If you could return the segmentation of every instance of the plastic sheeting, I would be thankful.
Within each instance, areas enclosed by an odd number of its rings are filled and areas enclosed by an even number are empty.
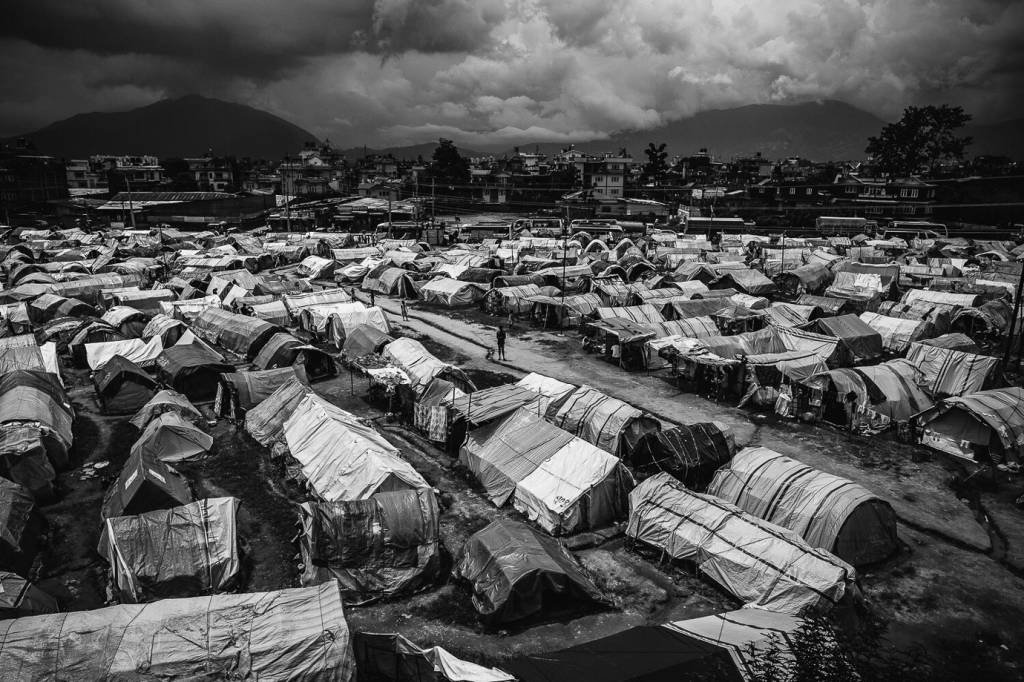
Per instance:
[[[697,569],[745,603],[746,608],[761,608],[796,615],[815,609],[831,608],[855,588],[856,573],[853,567],[826,551],[814,548],[793,532],[757,518],[712,496],[693,493],[665,472],[643,481],[630,495],[630,517],[626,535],[665,552],[674,559],[693,562]]]
[[[881,357],[883,350],[881,334],[853,313],[834,317],[826,317],[815,320],[809,328],[812,331],[838,338],[841,344],[846,347],[853,362],[858,364],[875,360]]]
[[[174,411],[184,418],[197,424],[204,418],[201,413],[184,395],[169,389],[165,389],[158,392],[144,405],[138,411],[130,420],[131,424],[141,431],[154,418],[168,411]]]
[[[925,321],[905,319],[885,316],[877,313],[865,312],[860,315],[860,319],[879,333],[882,338],[883,348],[889,352],[901,354],[907,350],[912,342],[920,340],[932,334],[932,326]]]
[[[748,447],[737,453],[729,466],[718,471],[706,492],[741,508],[748,513],[797,533],[813,546],[829,551],[850,564],[859,566],[885,559],[898,549],[895,513],[888,503],[856,483],[815,469],[764,447]]]
[[[504,624],[540,614],[547,600],[560,597],[567,603],[604,602],[603,596],[580,565],[557,540],[542,535],[524,524],[506,520],[496,520],[467,539],[453,570],[455,576],[468,582],[472,591],[472,602],[478,613],[491,622]]]
[[[435,377],[441,376],[456,383],[461,390],[475,390],[475,388],[461,370],[441,361],[424,348],[420,342],[407,338],[400,338],[384,347],[382,354],[384,358],[405,372],[410,378],[414,392],[419,396]]]
[[[1009,451],[1024,452],[1024,390],[1018,386],[984,391],[958,397],[947,398],[937,405],[935,411],[923,416],[920,422],[928,429],[956,442],[966,442],[985,447],[996,444]]]
[[[257,442],[268,447],[283,437],[284,422],[288,419],[305,396],[312,393],[311,389],[297,379],[286,381],[268,397],[258,405],[246,413],[245,420],[245,429]]]
[[[197,458],[209,452],[213,445],[213,438],[199,428],[194,423],[187,421],[177,411],[167,411],[149,421],[138,440],[133,444],[131,452],[145,452],[164,462],[172,463]]]
[[[378,493],[366,499],[332,503],[308,502],[300,505],[301,534],[300,545],[304,569],[300,577],[303,585],[314,585],[333,579],[339,582],[346,603],[365,603],[379,598],[411,593],[425,587],[438,578],[441,571],[441,558],[438,519],[439,511],[433,490],[426,488]]]
[[[114,606],[101,609],[0,621],[0,678],[87,680],[112,679],[235,679],[331,681],[348,682],[354,678],[354,662],[340,594],[335,583],[326,583],[317,587],[157,601],[151,604]]]
[[[640,475],[665,471],[682,481],[688,488],[699,491],[704,490],[718,468],[729,461],[735,449],[734,438],[725,425],[713,422],[705,422],[688,425],[682,425],[656,432],[645,434],[638,442],[631,455],[630,463]]]
[[[424,284],[419,290],[419,295],[424,302],[442,305],[449,307],[456,307],[473,305],[482,299],[487,291],[479,284],[452,279],[448,277],[438,277]]]
[[[59,606],[55,599],[28,581],[14,573],[0,571],[0,619],[18,618],[42,614],[57,613]],[[4,671],[4,661],[0,660],[0,677],[5,678]],[[0,659],[3,655],[3,646],[0,642]],[[4,623],[0,621],[0,633],[3,632]]]
[[[640,410],[622,401],[604,394],[589,386],[581,386],[568,396],[551,420],[557,426],[609,452],[619,455],[627,453],[643,433],[660,430],[660,424]]]
[[[135,363],[119,355],[115,355],[104,364],[103,368],[94,373],[93,380],[97,395],[107,414],[129,414],[137,411],[152,398],[156,389],[156,382]]]
[[[182,506],[148,512],[134,516],[119,516],[105,519],[105,543],[100,546],[100,552],[110,563],[114,584],[126,602],[142,602],[165,598],[195,596],[223,590],[231,586],[237,577],[241,566],[236,533],[236,518],[239,501],[232,497],[204,499]]]
[[[101,509],[101,519],[117,516],[134,515],[158,509],[164,509],[193,502],[193,497],[184,478],[173,469],[148,453],[137,451],[130,455],[114,483],[106,491]]]
[[[996,372],[999,362],[998,358],[929,345],[915,342],[911,344],[905,359],[921,372],[919,384],[934,399],[975,393],[983,389],[986,382]]]
[[[284,425],[283,434],[291,454],[301,465],[303,473],[318,498],[328,502],[366,499],[377,492],[430,487],[411,465],[400,457],[398,450],[374,429],[361,423],[354,415],[334,406],[318,396],[312,394],[304,396]]]
[[[382,682],[512,682],[516,679],[496,668],[489,668],[459,659],[441,647],[421,648],[402,636],[397,634],[355,633],[353,637],[353,647],[360,678]]]

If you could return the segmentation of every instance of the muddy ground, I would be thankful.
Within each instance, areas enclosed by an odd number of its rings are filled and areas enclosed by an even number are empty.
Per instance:
[[[681,393],[656,374],[627,373],[593,356],[583,355],[576,336],[516,326],[509,341],[509,361],[501,364],[484,359],[484,348],[492,343],[495,320],[473,310],[452,315],[413,306],[413,320],[400,326],[397,333],[414,337],[442,359],[462,365],[479,388],[499,385],[534,370],[574,383],[587,383],[650,411],[668,423],[715,419],[732,426],[740,445],[761,444],[859,482],[891,501],[898,513],[903,550],[885,563],[859,572],[867,603],[889,622],[889,636],[898,646],[925,646],[939,680],[1021,679],[1024,669],[1024,526],[1014,500],[1024,486],[1013,477],[965,489],[952,485],[963,474],[962,465],[922,448],[898,444],[887,438],[855,438],[835,429],[771,419],[751,419],[751,413]],[[609,597],[610,606],[499,631],[480,625],[464,588],[447,579],[414,597],[346,609],[352,630],[401,633],[422,645],[438,644],[470,659],[497,665],[512,654],[542,652],[590,640],[633,626],[690,618],[739,607],[738,603],[718,587],[676,566],[662,565],[633,549],[618,535],[599,545],[580,548],[577,555]],[[100,415],[84,373],[71,371],[68,382],[78,417],[75,424],[76,467],[60,476],[61,500],[42,509],[50,522],[49,543],[37,562],[39,582],[69,609],[95,609],[107,603],[106,565],[96,552],[102,494],[117,473],[138,433],[123,418]],[[305,493],[283,482],[281,467],[238,426],[222,419],[211,428],[216,447],[209,458],[180,466],[200,496],[232,495],[240,499],[239,533],[245,548],[245,574],[240,589],[251,591],[297,586],[296,506]],[[459,470],[455,461],[406,427],[386,420],[382,408],[366,402],[367,384],[342,368],[338,377],[314,387],[343,408],[371,420],[440,493],[442,542],[451,560],[468,536],[499,516],[516,518],[515,511],[494,509]],[[378,296],[377,303],[397,314],[397,303]],[[99,470],[87,465],[108,462]]]

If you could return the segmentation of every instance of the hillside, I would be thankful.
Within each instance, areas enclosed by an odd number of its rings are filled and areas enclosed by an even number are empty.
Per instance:
[[[244,105],[193,95],[175,99],[163,100],[148,106],[121,112],[99,112],[79,114],[18,137],[26,137],[42,152],[64,158],[82,157],[94,154],[153,154],[161,157],[202,155],[210,148],[216,155],[277,159],[301,150],[305,142],[316,140],[315,136],[299,127],[272,114]]]

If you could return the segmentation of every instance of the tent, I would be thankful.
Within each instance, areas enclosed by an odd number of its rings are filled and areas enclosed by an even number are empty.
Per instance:
[[[980,349],[976,342],[964,333],[949,333],[933,338],[924,340],[917,342],[923,345],[975,354],[980,353]]]
[[[541,394],[541,414],[551,414],[557,411],[566,398],[575,390],[576,386],[536,373],[529,373],[516,384]]]
[[[283,300],[292,316],[297,318],[301,310],[311,306],[350,302],[352,298],[347,291],[341,288],[336,288],[302,293],[284,295]]]
[[[413,467],[401,457],[398,450],[378,432],[361,422],[353,415],[329,403],[318,395],[310,394],[304,397],[284,424],[283,434],[291,455],[301,466],[302,472],[312,490],[321,500],[329,502],[365,499],[374,493],[430,487]]]
[[[879,365],[834,369],[803,380],[802,384],[813,391],[820,391],[817,407],[821,417],[833,423],[844,425],[848,423],[844,402],[852,392],[856,400],[856,412],[866,414],[872,427],[882,429],[894,423],[908,422],[914,415],[932,406],[932,401],[918,384],[922,373],[905,360],[893,360]]]
[[[883,348],[887,351],[896,354],[903,354],[909,347],[911,343],[935,335],[933,326],[924,320],[915,320],[891,317],[871,312],[865,312],[860,315],[860,319],[881,335]]]
[[[104,540],[98,551],[110,562],[113,582],[123,602],[135,603],[167,598],[195,596],[221,591],[231,586],[238,577],[241,565],[236,534],[237,499],[232,497],[205,499],[164,510],[156,510],[133,516],[119,516],[106,518]]]
[[[303,367],[299,365],[270,370],[234,372],[221,374],[213,411],[219,416],[235,420],[243,418],[247,411],[266,399],[283,384],[295,378],[304,383],[308,383]]]
[[[437,277],[424,284],[419,290],[419,297],[426,303],[441,305],[447,307],[456,307],[473,305],[483,299],[487,292],[485,288],[477,283],[462,281],[446,277]]]
[[[130,306],[113,306],[106,311],[101,318],[103,322],[115,328],[126,338],[140,338],[149,321],[149,314]]]
[[[734,436],[723,423],[712,422],[688,424],[645,434],[639,439],[631,454],[630,464],[640,476],[645,477],[663,471],[671,474],[692,490],[703,491],[711,480],[716,470],[730,460],[735,450]]]
[[[287,381],[278,388],[268,397],[252,409],[247,411],[245,418],[245,429],[259,444],[269,447],[276,441],[283,438],[282,432],[284,423],[291,415],[301,400],[308,394],[313,393],[310,388],[295,378]]]
[[[501,419],[521,408],[529,407],[534,414],[539,414],[542,397],[538,392],[518,384],[503,384],[467,394],[461,394],[453,397],[448,404],[450,415],[450,421],[448,441],[456,450],[462,443],[467,431]]]
[[[612,318],[622,318],[640,324],[648,324],[665,322],[665,320],[660,311],[652,304],[647,303],[639,306],[617,307],[603,307],[597,308],[594,312],[595,319],[602,320]]]
[[[585,318],[590,317],[602,304],[601,300],[597,294],[587,293],[585,294],[567,295],[559,297],[544,295],[531,296],[526,299],[532,306],[531,317],[541,322],[545,328],[557,328],[579,326]]]
[[[338,580],[346,603],[365,603],[379,598],[410,594],[425,587],[438,578],[443,568],[439,534],[438,507],[433,490],[426,488],[375,493],[366,499],[334,502],[308,502],[300,505],[302,573],[300,578],[303,585],[315,585],[330,580]]]
[[[918,422],[924,429],[921,442],[935,449],[969,459],[983,459],[990,455],[996,462],[1002,461],[1000,455],[1012,452],[1020,459],[1024,458],[1024,390],[1018,387],[986,390],[962,396],[946,398],[918,418]]]
[[[106,414],[127,414],[136,412],[152,398],[156,390],[156,382],[141,368],[133,362],[119,355],[115,355],[93,374],[92,379],[98,399]]]
[[[496,668],[489,668],[459,659],[440,646],[423,649],[401,635],[359,632],[355,632],[352,643],[360,679],[375,682],[515,682],[515,678]]]
[[[184,395],[169,389],[163,389],[155,394],[146,404],[142,406],[130,420],[131,424],[141,431],[151,420],[164,413],[170,411],[176,412],[185,419],[198,424],[203,420],[203,415]]]
[[[141,339],[147,340],[157,336],[161,338],[162,345],[166,348],[170,347],[176,344],[184,332],[188,329],[184,322],[167,316],[168,315],[159,314],[150,319],[140,336]]]
[[[383,357],[408,375],[412,383],[412,389],[418,396],[435,377],[446,379],[457,385],[461,391],[468,392],[476,390],[474,385],[462,370],[440,360],[427,351],[420,342],[409,338],[400,338],[385,346],[382,353]]]
[[[124,334],[117,328],[97,319],[87,320],[80,319],[80,325],[69,338],[67,344],[72,359],[77,366],[87,366],[88,346],[122,342],[127,347],[136,347],[137,339],[127,340]]]
[[[215,398],[220,373],[235,371],[233,365],[225,363],[222,358],[199,344],[185,344],[166,348],[157,358],[156,363],[160,380],[167,386],[184,395],[192,402],[204,402]]]
[[[52,373],[35,370],[15,370],[0,376],[0,424],[37,423],[47,446],[47,453],[56,468],[60,469],[66,466],[73,437],[72,425],[74,418],[74,413],[67,395],[58,377]]]
[[[374,306],[344,313],[335,313],[330,316],[326,332],[326,336],[337,348],[341,349],[349,334],[357,328],[370,326],[386,334],[391,333],[391,326],[383,309],[378,306]]]
[[[470,584],[474,608],[491,623],[509,623],[552,611],[562,605],[578,608],[587,602],[603,603],[603,596],[573,556],[555,539],[541,534],[524,524],[499,518],[466,540],[453,571],[454,575]]]
[[[793,532],[762,520],[710,495],[695,494],[665,472],[642,481],[630,495],[630,520],[625,535],[649,545],[675,559],[692,562],[700,572],[713,580],[751,608],[760,608],[794,615],[830,608],[855,591],[856,572],[850,565],[826,551],[814,548]]]
[[[290,334],[282,331],[271,336],[253,360],[253,366],[262,370],[285,368],[299,365],[305,376],[313,382],[336,375],[337,370],[333,358],[327,353],[309,344],[305,344]]]
[[[324,337],[329,334],[330,318],[335,315],[347,315],[366,310],[366,306],[361,301],[349,301],[326,304],[309,305],[296,312],[295,319],[300,328],[318,336]]]
[[[131,449],[132,454],[139,452],[145,452],[164,462],[176,462],[193,459],[207,454],[213,445],[213,438],[193,423],[186,420],[176,411],[167,411],[152,419],[145,427]]]
[[[833,280],[833,274],[825,265],[818,263],[808,263],[775,275],[773,279],[777,286],[781,295],[791,298],[804,294],[818,294],[828,286]]]
[[[555,535],[570,534],[611,524],[625,515],[627,494],[633,483],[632,477],[616,457],[546,422],[531,408],[521,408],[506,419],[471,432],[460,450],[460,462],[477,478],[491,502],[500,507],[511,499],[515,508],[549,533]]]
[[[0,570],[0,634],[4,629],[2,619],[15,619],[38,615],[56,613],[60,610],[55,599],[25,579],[14,573]],[[4,661],[0,660],[0,677],[7,677],[4,673]],[[0,659],[4,653],[4,647],[0,642]]]
[[[287,679],[351,681],[354,677],[354,663],[342,604],[336,584],[329,582],[317,587],[163,600],[149,604],[124,604],[96,610],[56,614],[0,621],[0,678],[81,680],[158,678],[167,679]]]
[[[846,314],[836,317],[825,317],[815,320],[805,328],[809,331],[838,338],[855,364],[862,364],[879,359],[883,352],[883,344],[881,334],[856,315]]]
[[[777,286],[772,280],[759,271],[751,269],[728,269],[722,273],[718,279],[713,283],[712,288],[716,289],[733,288],[740,292],[756,296],[767,296],[776,292]]]
[[[493,288],[486,293],[484,300],[485,310],[491,314],[500,315],[505,315],[509,313],[521,314],[530,313],[533,304],[527,300],[533,296],[542,295],[542,291],[538,285],[531,282],[515,286],[502,286]]]
[[[994,381],[999,365],[999,358],[918,342],[911,343],[906,356],[907,361],[921,372],[919,384],[934,399],[964,395],[978,392]]]
[[[371,354],[377,354],[381,352],[384,346],[394,341],[392,337],[375,326],[368,324],[360,324],[347,332],[342,349],[342,354],[347,358],[356,358]]]
[[[640,410],[622,401],[604,394],[591,387],[585,385],[578,388],[566,398],[555,414],[548,413],[548,418],[557,426],[611,453],[628,459],[629,453],[643,434],[661,429],[660,423]]]
[[[24,487],[38,501],[49,501],[55,496],[54,485],[59,467],[55,467],[49,454],[45,432],[39,427],[31,423],[14,422],[0,426],[0,475]]]
[[[101,369],[112,357],[119,356],[137,365],[147,367],[153,365],[163,349],[160,337],[153,337],[147,342],[137,338],[124,340],[84,344],[87,366],[94,371]]]
[[[30,568],[39,544],[44,524],[43,518],[38,512],[31,493],[23,486],[0,476],[0,569],[27,572]]]
[[[247,307],[252,317],[268,322],[274,325],[283,327],[291,324],[291,318],[284,302],[274,299],[258,303],[252,303]]]
[[[278,326],[256,318],[229,312],[221,308],[208,307],[201,312],[193,322],[193,328],[199,336],[210,343],[218,345],[236,354],[250,359],[254,358],[273,335],[282,331]]]
[[[889,503],[852,481],[825,473],[764,447],[748,447],[737,453],[728,467],[718,470],[707,492],[753,515],[797,533],[812,546],[829,551],[855,567],[880,561],[889,557],[900,548],[896,528],[896,515]]]

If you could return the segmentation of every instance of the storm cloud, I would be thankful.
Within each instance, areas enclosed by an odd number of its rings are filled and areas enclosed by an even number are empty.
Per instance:
[[[285,117],[342,145],[413,143],[447,136],[468,144],[597,139],[619,130],[649,128],[705,110],[753,103],[840,99],[891,119],[907,104],[938,102],[962,104],[981,121],[1018,117],[1024,88],[1024,3],[1011,0],[704,0],[368,0],[345,2],[334,0],[91,0],[87,2],[37,0],[27,3],[4,1],[6,21],[0,24],[0,135],[17,134],[82,111],[124,109],[191,92],[247,103]]]

